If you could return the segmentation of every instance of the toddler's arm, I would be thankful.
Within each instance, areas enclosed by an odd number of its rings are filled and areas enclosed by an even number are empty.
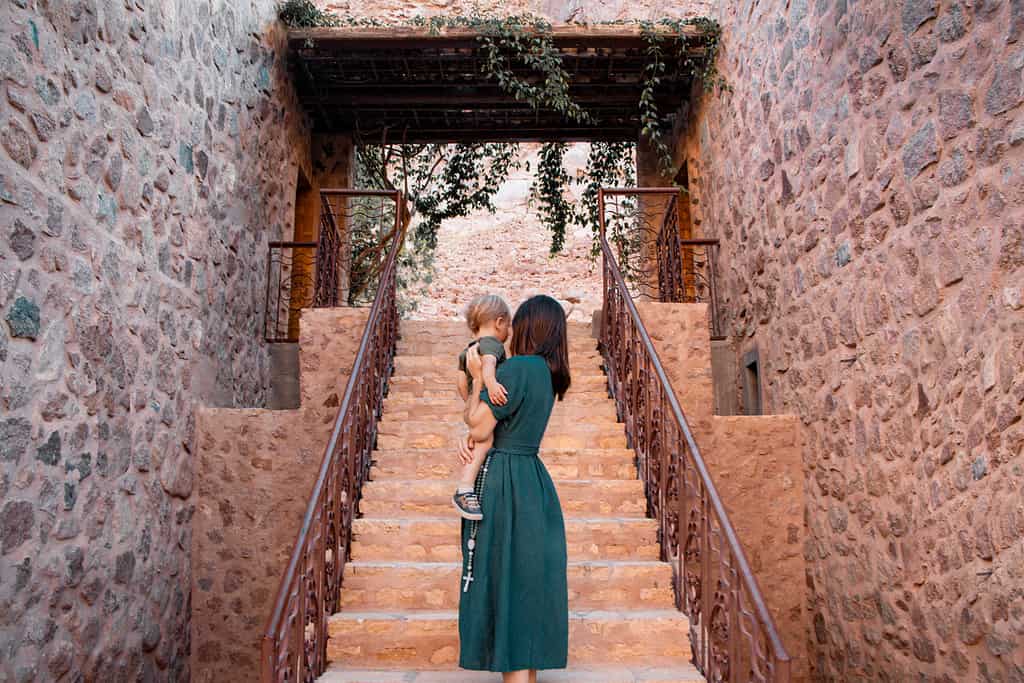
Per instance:
[[[489,355],[483,355],[481,359],[482,361],[482,372],[485,386],[492,401],[497,405],[501,406],[507,404],[507,393],[505,387],[498,382],[496,378],[497,359],[493,356]]]

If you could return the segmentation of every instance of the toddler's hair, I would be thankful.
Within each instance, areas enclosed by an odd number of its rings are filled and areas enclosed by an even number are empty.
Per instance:
[[[510,320],[511,314],[508,304],[499,295],[482,295],[472,300],[465,310],[465,316],[468,327],[475,335],[483,325],[503,317]]]

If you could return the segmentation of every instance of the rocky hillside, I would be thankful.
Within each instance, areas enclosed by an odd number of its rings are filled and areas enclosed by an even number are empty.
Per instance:
[[[441,228],[431,281],[412,288],[413,310],[406,315],[412,319],[460,318],[465,305],[475,296],[486,293],[502,294],[513,308],[524,299],[536,294],[548,294],[559,300],[570,314],[570,320],[589,321],[601,301],[601,275],[599,263],[590,257],[592,240],[589,230],[574,228],[568,234],[563,252],[555,256],[549,255],[550,233],[538,220],[535,207],[530,205],[529,194],[532,175],[524,169],[515,174],[500,191],[495,202],[498,210],[495,214],[483,213],[448,222]],[[566,156],[566,165],[572,175],[585,164],[587,150],[586,145],[575,145]],[[530,160],[530,168],[536,168],[536,146],[524,147],[524,159]]]

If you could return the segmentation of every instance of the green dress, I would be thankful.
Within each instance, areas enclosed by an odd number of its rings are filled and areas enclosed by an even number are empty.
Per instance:
[[[463,570],[460,585],[459,629],[460,635],[460,666],[466,669],[505,672],[527,669],[553,669],[566,667],[568,644],[568,605],[566,575],[567,556],[564,521],[557,492],[537,453],[555,400],[549,370],[543,357],[515,356],[498,366],[497,380],[505,386],[509,399],[504,407],[492,404],[485,390],[482,396],[499,422],[494,431],[494,443],[478,481],[484,517],[481,522],[462,522]],[[475,536],[474,551],[470,568],[469,540]]]

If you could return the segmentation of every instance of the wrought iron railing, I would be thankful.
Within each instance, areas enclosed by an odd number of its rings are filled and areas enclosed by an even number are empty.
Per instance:
[[[676,604],[689,618],[693,662],[709,681],[717,683],[782,683],[790,681],[790,658],[781,641],[748,562],[719,497],[670,382],[641,319],[605,232],[605,190],[599,194],[600,244],[603,256],[604,296],[600,343],[610,388],[638,464],[651,516],[657,519],[663,559],[673,563]]]
[[[362,487],[369,471],[377,426],[393,364],[398,333],[398,311],[396,303],[397,256],[401,248],[401,230],[395,229],[376,293],[300,530],[264,632],[261,650],[261,683],[312,683],[326,668],[327,618],[338,609],[343,567],[349,556],[352,528]],[[396,229],[404,213],[401,193],[390,192],[379,195],[391,197],[394,204]]]
[[[719,239],[683,239],[679,227],[681,197],[678,191],[664,190],[673,193],[668,203],[663,223],[657,238],[658,300],[662,302],[691,303],[703,302],[709,305],[709,323],[712,339],[723,339],[718,306],[716,267]]]
[[[267,268],[267,286],[264,322],[264,336],[267,342],[274,343],[298,341],[298,316],[301,309],[313,306],[315,289],[318,242],[269,242]]]
[[[360,291],[365,291],[367,283],[376,286],[387,258],[387,247],[401,230],[395,229],[392,202],[394,191],[339,189],[320,190],[321,208],[316,241],[278,241],[269,243],[268,254],[264,338],[269,343],[298,342],[300,310],[307,308],[318,308],[370,303],[373,292],[353,303],[349,297],[352,253],[356,250],[356,261],[364,266],[360,270]],[[357,244],[353,251],[352,232],[372,242],[374,259],[366,259],[367,245]]]
[[[707,303],[709,310],[709,328],[713,339],[723,339],[720,320],[716,273],[716,264],[719,240],[684,238],[680,225],[683,189],[669,187],[623,188],[605,190],[607,201],[605,218],[608,240],[629,290],[633,296],[664,302],[683,303]]]

